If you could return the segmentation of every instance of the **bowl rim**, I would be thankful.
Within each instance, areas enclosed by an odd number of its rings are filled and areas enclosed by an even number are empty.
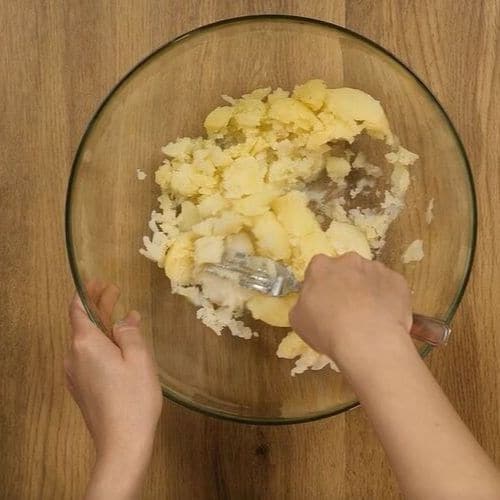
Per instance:
[[[471,200],[471,235],[466,267],[459,290],[449,307],[445,319],[449,323],[456,312],[465,292],[471,273],[475,254],[477,237],[477,199],[471,166],[465,148],[453,123],[441,103],[430,89],[413,70],[390,51],[369,38],[350,29],[322,19],[286,14],[254,14],[221,19],[189,30],[171,39],[154,50],[138,62],[115,83],[89,119],[73,159],[67,187],[64,213],[65,217],[65,243],[72,277],[78,294],[91,321],[104,332],[104,328],[88,297],[76,263],[75,252],[73,244],[71,214],[73,191],[84,146],[91,130],[103,110],[119,88],[127,81],[130,76],[161,52],[168,50],[186,39],[222,26],[240,23],[273,20],[314,25],[333,30],[358,40],[383,53],[395,62],[415,80],[442,114],[457,145],[464,162]],[[306,423],[337,415],[356,408],[361,404],[356,400],[310,415],[286,417],[262,417],[238,415],[211,407],[196,404],[175,391],[162,385],[162,394],[169,400],[182,406],[211,417],[216,417],[226,420],[255,425],[278,425]],[[422,357],[427,356],[432,350],[432,346],[424,344],[420,351]]]

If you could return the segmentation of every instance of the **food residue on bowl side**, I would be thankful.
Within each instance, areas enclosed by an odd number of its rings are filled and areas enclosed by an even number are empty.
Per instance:
[[[421,261],[424,257],[423,244],[423,240],[419,239],[415,239],[412,243],[411,242],[405,251],[402,256],[402,262],[406,264],[412,262],[416,262]]]

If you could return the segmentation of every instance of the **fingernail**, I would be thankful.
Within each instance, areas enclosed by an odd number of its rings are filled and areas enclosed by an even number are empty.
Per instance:
[[[140,323],[141,318],[140,314],[136,311],[132,311],[128,313],[126,317],[118,321],[115,325],[117,328],[126,327],[138,327]]]

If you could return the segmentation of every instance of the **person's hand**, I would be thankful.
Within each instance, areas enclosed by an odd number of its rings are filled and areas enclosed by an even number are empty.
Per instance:
[[[404,278],[399,274],[389,269],[379,262],[366,260],[354,253],[348,253],[336,258],[331,258],[324,255],[316,255],[308,266],[298,301],[290,313],[290,322],[295,331],[314,349],[331,357],[344,369],[349,368],[352,363],[376,358],[378,350],[399,340],[410,345],[411,341],[408,333],[412,323],[410,291]]]
[[[70,306],[70,316],[72,335],[69,351],[64,362],[68,389],[80,408],[96,448],[96,471],[88,490],[99,490],[105,477],[127,483],[127,473],[139,483],[150,458],[155,431],[162,407],[162,396],[154,360],[139,329],[140,317],[136,311],[130,312],[124,320],[113,326],[109,337],[90,321],[79,297],[75,295]],[[110,324],[112,311],[119,297],[119,289],[113,285],[105,286],[95,281],[88,285],[89,296],[98,309],[105,324]],[[109,487],[103,495],[88,493],[87,498],[100,498],[111,494]],[[114,498],[133,498],[113,490]],[[113,476],[121,475],[121,479]]]
[[[328,355],[337,362],[360,401],[384,447],[406,498],[419,499],[439,498],[446,499],[500,499],[500,474],[459,417],[418,354],[409,333],[412,322],[410,291],[403,277],[380,263],[366,260],[356,254],[350,253],[337,258],[320,255],[314,257],[309,265],[298,301],[290,313],[290,324],[304,340],[318,351]]]

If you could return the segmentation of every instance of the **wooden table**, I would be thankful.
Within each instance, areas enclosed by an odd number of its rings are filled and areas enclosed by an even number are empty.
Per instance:
[[[66,306],[72,290],[63,237],[63,205],[71,160],[89,118],[107,92],[133,64],[177,34],[217,19],[252,13],[290,13],[329,20],[362,33],[391,50],[412,67],[435,92],[456,125],[472,163],[479,200],[479,238],[473,276],[454,323],[455,335],[449,347],[432,355],[431,368],[456,407],[486,450],[500,463],[499,371],[500,345],[496,330],[500,328],[500,224],[497,218],[500,195],[500,36],[500,1],[490,0],[449,0],[295,1],[265,0],[76,1],[48,0],[44,2],[1,0],[0,5],[0,88],[1,92],[0,151],[0,335],[0,498],[10,499],[76,499],[82,495],[92,461],[92,446],[78,411],[64,388],[62,364],[67,332]],[[310,424],[280,427],[253,427],[208,418],[166,402],[145,490],[145,499],[327,499],[398,499],[398,488],[382,451],[361,410]]]

